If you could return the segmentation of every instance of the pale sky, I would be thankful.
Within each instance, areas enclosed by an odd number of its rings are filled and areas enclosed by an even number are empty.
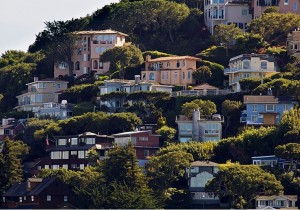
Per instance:
[[[0,0],[0,57],[6,50],[18,50],[27,51],[30,44],[34,42],[36,35],[46,28],[44,22],[57,20],[69,20],[73,18],[85,17],[87,14],[91,14],[95,11],[110,3],[119,2],[119,0]]]

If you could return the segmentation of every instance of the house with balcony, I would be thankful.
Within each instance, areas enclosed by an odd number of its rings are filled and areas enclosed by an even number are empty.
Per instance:
[[[64,168],[70,170],[82,170],[90,164],[90,160],[88,158],[88,152],[91,148],[95,148],[100,151],[97,153],[103,155],[99,159],[105,156],[105,151],[112,146],[113,139],[108,136],[104,135],[100,135],[90,132],[86,132],[78,135],[57,136],[52,140],[47,139],[48,143],[47,148],[47,156],[37,159],[35,165],[32,169],[30,173],[33,174],[38,174],[41,169],[55,169]],[[56,143],[53,145],[52,143]]]
[[[192,202],[193,208],[197,208],[197,209],[201,208],[203,209],[214,208],[216,209],[220,207],[219,205],[220,203],[219,197],[215,195],[211,192],[207,192],[205,189],[205,185],[215,177],[219,171],[218,164],[210,161],[194,161],[196,162],[192,162],[190,167],[186,168],[186,176],[188,179],[189,190],[192,196]]]
[[[284,113],[285,112],[290,110],[296,105],[296,101],[288,97],[277,97],[270,95],[245,95],[243,101],[246,106],[246,110],[242,112],[241,122],[251,126],[269,126],[278,125],[279,122]]]
[[[292,33],[288,34],[287,40],[286,44],[288,52],[289,55],[293,55],[299,57],[300,57],[300,33],[299,29],[292,31]]]
[[[75,194],[71,188],[57,178],[53,177],[49,177],[45,178],[28,178],[25,182],[16,183],[7,190],[2,196],[2,203],[1,208],[8,209],[50,209],[71,208],[75,208],[72,204],[75,200]]]
[[[193,87],[192,90],[184,90],[173,92],[172,93],[173,96],[198,96],[215,95],[225,95],[230,94],[230,91],[227,89],[221,89],[217,87],[210,85],[206,83],[202,83],[204,84],[200,84]]]
[[[204,20],[205,24],[212,35],[214,34],[214,30],[216,25],[224,24],[225,25],[235,24],[241,31],[245,31],[248,23],[252,20],[251,0],[204,0]]]
[[[193,79],[192,74],[196,69],[196,62],[201,59],[195,57],[189,56],[177,56],[163,57],[152,59],[150,55],[146,55],[145,68],[141,73],[141,81],[146,82],[153,82],[158,83],[164,85],[179,85],[186,86],[194,83]]]
[[[229,86],[234,92],[238,92],[242,91],[240,85],[239,81],[245,78],[256,78],[261,79],[262,83],[264,78],[269,77],[279,72],[279,68],[275,60],[274,56],[265,54],[244,54],[231,58],[229,62],[229,68],[224,69],[224,74],[229,76]]]
[[[222,124],[224,121],[224,117],[218,114],[216,114],[209,116],[204,116],[200,115],[200,111],[196,109],[193,113],[192,119],[191,119],[184,115],[180,115],[176,117],[176,122],[178,126],[178,138],[179,142],[198,141],[219,141],[222,137]]]
[[[64,62],[56,63],[54,66],[54,77],[58,78],[69,74],[69,69],[71,69],[74,76],[78,77],[85,74],[91,74],[98,75],[106,73],[109,69],[109,62],[104,62],[104,63],[99,60],[100,56],[105,50],[120,46],[124,46],[131,43],[126,43],[125,39],[128,35],[124,33],[115,30],[107,29],[108,30],[92,31],[79,31],[72,33],[75,37],[75,44],[71,59],[71,63]]]
[[[28,111],[37,112],[41,106],[42,108],[44,103],[48,103],[52,102],[57,103],[59,102],[59,96],[61,93],[61,91],[66,90],[68,87],[68,83],[69,82],[56,79],[48,78],[39,80],[38,77],[34,77],[34,81],[26,84],[28,87],[27,92],[17,96],[18,101],[18,105],[14,108],[18,111]]]
[[[160,148],[159,143],[159,139],[160,135],[153,134],[151,130],[144,130],[142,131],[134,131],[126,132],[115,134],[112,135],[115,144],[119,146],[124,146],[128,144],[130,142],[132,143],[136,152],[136,154],[139,166],[145,166],[145,163],[148,161],[147,158],[152,155],[155,155],[159,148]]]
[[[267,156],[255,156],[251,157],[253,166],[254,165],[265,166],[275,167],[286,170],[293,170],[298,168],[300,166],[296,163],[295,165],[292,161],[280,158],[274,155],[269,155]]]
[[[261,16],[267,8],[271,6],[275,6],[278,7],[279,11],[279,13],[283,14],[286,13],[292,13],[299,14],[300,12],[299,1],[295,0],[282,0],[284,1],[276,0],[253,0],[252,2],[253,14],[253,18],[257,18]]]
[[[36,118],[37,117],[46,116],[54,117],[61,120],[69,118],[73,116],[73,109],[74,105],[72,104],[68,104],[66,100],[62,100],[62,102],[60,103],[51,102],[47,103],[43,103],[42,107],[39,107],[35,113]]]
[[[297,195],[274,195],[268,196],[262,195],[255,198],[255,205],[256,209],[298,209],[296,206],[297,199]]]
[[[99,87],[100,93],[100,97],[98,98],[99,102],[100,105],[104,105],[108,107],[111,111],[122,108],[125,101],[125,98],[114,98],[109,101],[101,100],[101,96],[114,92],[124,92],[129,94],[132,93],[142,91],[163,92],[167,92],[171,94],[173,86],[167,85],[163,85],[153,82],[149,82],[141,81],[140,79],[140,75],[135,75],[135,80],[124,80],[118,79],[106,80],[104,81],[104,85]]]
[[[17,120],[14,118],[4,118],[2,119],[2,123],[0,126],[0,141],[3,141],[5,138],[14,139],[15,136],[21,133],[23,133],[26,127],[22,121],[21,120]]]

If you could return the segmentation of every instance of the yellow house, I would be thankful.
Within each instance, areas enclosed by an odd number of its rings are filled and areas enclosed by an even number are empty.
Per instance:
[[[196,70],[196,61],[201,60],[195,57],[189,56],[178,56],[164,57],[153,59],[148,55],[145,62],[145,70],[141,72],[141,77],[142,81],[151,82],[156,82],[165,85],[181,85],[185,86],[193,83],[192,73]]]
[[[265,77],[269,77],[279,72],[279,69],[275,60],[274,56],[265,54],[244,54],[237,56],[230,59],[229,64],[229,68],[224,70],[224,74],[229,76],[229,85],[235,93],[236,92],[240,92],[241,90],[240,86],[239,81],[245,78],[258,78],[262,80],[262,82]]]

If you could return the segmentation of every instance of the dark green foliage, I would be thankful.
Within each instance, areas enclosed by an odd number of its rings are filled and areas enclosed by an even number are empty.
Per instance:
[[[221,112],[224,115],[225,119],[224,125],[223,138],[226,137],[227,137],[231,134],[237,133],[238,129],[238,128],[240,125],[240,114],[242,110],[243,105],[242,102],[238,101],[234,101],[226,100],[224,102],[223,100]]]
[[[146,124],[155,124],[160,116],[162,115],[162,111],[161,109],[156,107],[154,104],[150,103],[151,104],[146,104],[141,101],[139,102],[133,103],[132,105],[125,108],[126,111],[129,112],[136,113],[137,116],[141,118],[142,122]]]
[[[163,57],[167,57],[174,56],[174,55],[162,52],[156,51],[145,51],[142,53],[144,60],[148,54],[149,55],[151,56],[151,60],[152,59]]]
[[[257,78],[244,78],[239,81],[240,85],[240,86],[243,91],[250,92],[256,88],[261,84],[261,80]]]
[[[193,112],[194,110],[198,110],[199,109],[201,115],[211,115],[217,112],[216,107],[216,105],[211,101],[207,100],[207,101],[199,99],[195,99],[197,100],[192,100],[194,101],[184,103],[182,106],[181,113],[190,118],[192,118]]]
[[[99,92],[98,85],[92,84],[83,84],[79,85],[75,85],[68,89],[63,91],[64,92],[60,95],[60,99],[62,100],[66,100],[69,102],[67,103],[72,103],[89,102],[94,101],[97,94]]]
[[[263,39],[263,37],[259,34],[247,33],[245,33],[238,35],[236,39],[236,43],[233,47],[237,54],[247,54],[254,53],[258,53],[260,49],[266,46],[266,44]]]
[[[160,137],[161,141],[161,145],[162,145],[166,142],[171,142],[175,140],[176,132],[177,132],[176,129],[169,127],[165,125],[166,126],[163,126],[156,131],[157,134],[162,136]]]
[[[204,50],[197,54],[197,56],[198,56],[204,60],[206,60],[217,63],[223,66],[227,66],[230,58],[235,56],[237,55],[239,55],[230,49],[228,49],[229,56],[227,57],[224,56],[225,52],[226,54],[226,49],[222,46],[212,46]]]
[[[224,66],[220,65],[220,64],[208,61],[203,60],[199,62],[200,66],[208,66],[210,69],[211,73],[211,77],[208,78],[207,82],[212,85],[219,87],[223,87],[224,73]]]
[[[85,114],[83,113],[91,112],[95,111],[95,107],[96,107],[93,103],[87,102],[81,102],[83,103],[76,104],[73,109],[73,116],[77,116]]]
[[[262,170],[259,166],[253,165],[240,165],[237,163],[228,163],[223,165],[219,165],[220,170],[215,178],[206,185],[206,189],[215,193],[220,197],[227,197],[228,201],[233,208],[254,208],[253,202],[256,196],[263,195],[277,195],[283,192],[283,187],[280,182],[276,180],[275,176]]]
[[[194,71],[192,75],[193,75],[193,78],[196,82],[196,84],[200,84],[205,83],[211,78],[212,74],[211,69],[207,66],[202,66],[198,68],[197,67],[196,71]]]

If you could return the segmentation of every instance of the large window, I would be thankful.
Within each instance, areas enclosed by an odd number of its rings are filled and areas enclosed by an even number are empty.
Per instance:
[[[266,107],[266,111],[275,111],[275,105],[273,104],[267,104]]]
[[[67,141],[67,139],[58,139],[58,145],[66,145]]]
[[[46,88],[46,84],[44,83],[38,83],[38,87],[39,89],[43,89]]]
[[[51,152],[51,159],[61,159],[61,152],[59,151],[55,151]]]
[[[42,94],[36,94],[35,97],[35,102],[42,102]]]
[[[69,151],[62,151],[62,159],[69,159]]]
[[[93,68],[96,69],[98,69],[98,61],[94,60],[93,64]]]
[[[78,138],[71,138],[71,145],[78,145]]]
[[[174,79],[178,79],[178,72],[174,72]]]
[[[253,122],[257,122],[258,120],[258,116],[256,115],[251,115],[251,121]]]
[[[95,144],[95,138],[86,138],[86,144]]]
[[[205,124],[205,133],[208,134],[212,134],[219,133],[219,124],[213,123],[209,123]]]
[[[297,11],[297,2],[294,2],[293,5],[293,10],[296,11]]]
[[[85,157],[85,151],[78,151],[78,159],[84,159]]]
[[[253,112],[257,112],[257,104],[253,104],[252,110]]]
[[[155,76],[153,72],[152,71],[149,75],[149,80],[155,80]]]

